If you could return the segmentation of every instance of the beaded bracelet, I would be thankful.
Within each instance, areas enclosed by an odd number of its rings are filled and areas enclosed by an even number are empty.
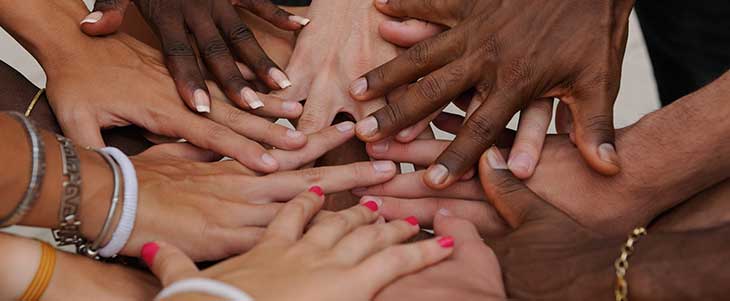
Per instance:
[[[5,216],[0,217],[0,228],[2,228],[14,225],[21,221],[26,214],[30,211],[36,202],[39,196],[39,190],[42,185],[45,172],[45,149],[43,141],[31,121],[20,113],[14,112],[9,112],[9,115],[17,119],[23,126],[28,135],[28,141],[31,147],[32,157],[31,155],[30,180],[23,197],[14,210]]]

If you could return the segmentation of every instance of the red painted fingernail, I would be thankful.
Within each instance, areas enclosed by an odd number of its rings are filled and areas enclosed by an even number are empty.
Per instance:
[[[378,209],[379,208],[377,203],[376,202],[371,200],[364,203],[363,206],[367,207],[369,209],[374,212],[376,212]]]
[[[454,245],[454,241],[453,237],[449,236],[445,237],[443,237],[438,239],[437,241],[440,246],[444,248],[452,248]]]
[[[408,217],[404,220],[406,221],[410,224],[414,226],[418,226],[419,224],[419,222],[417,218],[413,216],[409,216],[411,217]]]
[[[144,244],[141,250],[141,257],[148,267],[152,267],[156,255],[159,250],[159,246],[156,243],[153,242]]]
[[[308,191],[316,194],[321,197],[325,195],[324,194],[323,189],[319,186],[311,186]]]

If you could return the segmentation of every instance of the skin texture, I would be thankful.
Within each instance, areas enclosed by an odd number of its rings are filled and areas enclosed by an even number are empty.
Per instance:
[[[389,105],[358,124],[358,137],[369,142],[380,141],[433,114],[452,100],[467,92],[472,104],[468,113],[469,118],[452,143],[429,169],[424,181],[433,188],[442,189],[454,183],[473,166],[480,154],[495,142],[501,131],[513,115],[534,100],[557,97],[567,104],[573,115],[576,142],[583,156],[591,167],[603,174],[616,175],[620,169],[614,145],[612,109],[618,90],[618,82],[627,33],[627,23],[632,1],[585,2],[545,1],[491,1],[459,0],[435,2],[420,0],[393,0],[383,4],[376,4],[379,10],[391,16],[416,18],[447,26],[449,30],[414,46],[394,60],[367,73],[352,84],[351,93],[357,100],[369,100],[423,77],[418,83],[413,84],[397,99],[389,98]],[[523,39],[531,35],[535,39]]]
[[[311,192],[301,194],[286,204],[267,229],[260,243],[248,253],[227,260],[202,272],[198,271],[193,262],[180,251],[164,243],[156,243],[147,247],[149,255],[143,255],[151,269],[158,277],[164,286],[189,277],[205,277],[222,281],[240,288],[256,300],[339,300],[346,294],[350,300],[370,300],[383,287],[398,278],[439,262],[451,255],[454,249],[443,240],[435,239],[409,244],[399,244],[418,232],[419,227],[404,220],[377,223],[378,213],[365,206],[357,206],[328,216],[317,221],[303,234],[304,228],[325,202],[323,196]],[[208,300],[203,296],[180,294],[165,300]]]

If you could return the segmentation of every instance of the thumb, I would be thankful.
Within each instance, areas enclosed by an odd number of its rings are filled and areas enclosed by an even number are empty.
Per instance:
[[[583,157],[591,168],[602,174],[610,176],[619,173],[621,169],[618,154],[615,147],[615,133],[613,119],[613,102],[606,97],[593,97],[592,95],[597,93],[585,93],[588,95],[579,95],[583,100],[577,100],[570,105],[570,109],[572,113],[575,135],[575,142]]]
[[[67,122],[59,122],[61,126],[64,135],[73,141],[76,145],[94,148],[101,148],[106,146],[101,134],[99,125],[93,117],[81,116]]]
[[[151,271],[160,281],[163,287],[165,287],[177,281],[195,276],[199,271],[193,261],[185,254],[175,246],[161,242],[151,242],[145,244],[141,250],[141,258],[147,265]]]
[[[81,30],[86,34],[92,36],[108,35],[116,32],[121,25],[127,9],[130,3],[130,0],[97,0],[95,2],[93,11],[82,20],[80,24]]]
[[[506,161],[500,152],[496,147],[492,147],[483,154],[479,164],[479,175],[488,200],[511,227],[516,228],[531,220],[543,219],[547,213],[555,212],[553,208],[533,192],[521,181],[514,176],[508,169]]]
[[[379,31],[382,38],[389,42],[404,48],[409,48],[422,41],[437,35],[445,30],[445,27],[436,24],[415,19],[409,19],[404,21],[387,20],[382,22],[379,26]]]

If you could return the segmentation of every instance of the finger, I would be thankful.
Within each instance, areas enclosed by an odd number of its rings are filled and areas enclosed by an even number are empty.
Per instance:
[[[153,146],[137,156],[143,156],[149,158],[157,158],[162,159],[172,157],[190,161],[201,162],[212,162],[220,160],[222,157],[217,153],[197,147],[188,143],[166,143]]]
[[[447,31],[427,40],[420,42],[389,62],[374,69],[363,76],[353,81],[350,87],[350,93],[353,98],[357,100],[368,100],[383,96],[398,87],[414,82],[426,74],[430,73],[446,65],[451,62],[456,53],[461,53],[456,40],[456,35],[451,33],[451,31]]]
[[[521,111],[517,134],[514,145],[511,150],[508,165],[513,174],[521,179],[526,179],[531,177],[539,161],[548,128],[552,119],[553,99],[541,99],[532,102],[526,108]]]
[[[410,244],[393,246],[386,249],[372,256],[365,260],[353,270],[354,274],[355,283],[360,283],[373,294],[379,291],[386,285],[392,282],[399,277],[410,274],[447,258],[453,251],[454,240],[450,237],[440,237]]]
[[[484,151],[495,143],[500,134],[511,118],[520,107],[521,100],[518,93],[514,91],[499,93],[479,108],[466,122],[452,143],[439,157],[434,165],[430,166],[424,179],[427,185],[437,189],[442,189],[457,181],[471,168],[475,165]]]
[[[60,122],[63,134],[74,142],[76,145],[94,148],[101,148],[105,146],[105,143],[101,134],[99,125],[93,117],[87,116],[77,116],[71,120],[65,120]]]
[[[310,228],[302,240],[308,245],[312,245],[321,250],[329,250],[349,233],[359,227],[373,223],[378,217],[377,211],[379,206],[376,202],[372,201],[366,204],[358,205],[338,212],[330,216],[325,218]]]
[[[307,134],[315,133],[331,125],[334,119],[334,114],[336,114],[333,109],[333,103],[328,99],[323,99],[319,101],[310,101],[304,103],[303,111],[296,124],[297,129]]]
[[[556,130],[558,134],[568,134],[573,132],[573,119],[570,110],[568,106],[565,102],[559,101],[557,106],[555,120],[556,118]]]
[[[583,157],[592,168],[602,174],[611,176],[619,173],[621,169],[618,154],[615,148],[615,133],[613,121],[613,101],[605,97],[590,97],[586,96],[584,100],[578,100],[569,106],[573,115],[575,135],[575,142]]]
[[[216,106],[209,115],[210,119],[220,124],[229,128],[239,134],[252,140],[264,143],[279,148],[287,150],[299,149],[307,143],[307,138],[302,132],[293,130],[260,117],[250,114],[250,113],[221,102],[215,102]]]
[[[443,106],[442,108],[434,112],[433,113],[417,123],[398,132],[395,138],[398,141],[402,143],[407,143],[412,141],[419,137],[426,129],[430,128],[430,124],[433,119],[437,117],[444,108]]]
[[[446,25],[453,28],[463,17],[468,6],[462,0],[443,0],[435,1],[413,0],[390,0],[388,1],[375,1],[375,5],[377,9],[387,15],[395,17],[410,17]]]
[[[152,242],[144,245],[141,251],[141,257],[145,262],[152,272],[160,281],[163,287],[167,286],[177,281],[194,276],[199,272],[192,259],[175,246],[162,242]]]
[[[216,10],[218,16],[217,23],[236,56],[244,62],[256,75],[258,79],[265,83],[268,88],[275,89],[285,89],[292,85],[288,78],[263,50],[249,27],[243,23],[241,19],[234,9],[229,9],[228,2],[224,1],[219,4],[225,6]],[[257,7],[267,4],[259,4],[268,2],[258,0],[254,5]],[[269,6],[277,7],[272,4],[268,3]]]
[[[369,142],[382,140],[411,125],[416,123],[437,111],[463,92],[473,83],[472,76],[466,67],[465,62],[455,62],[425,77],[409,87],[401,99],[391,102],[385,107],[377,111],[371,116],[357,123],[356,133],[361,140]]]
[[[264,104],[264,107],[250,112],[256,115],[264,117],[283,118],[291,119],[300,117],[303,111],[302,105],[298,102],[285,100],[273,95],[256,93]]]
[[[441,208],[434,218],[434,230],[437,236],[450,236],[461,243],[464,243],[474,241],[482,242],[482,239],[475,225],[467,220],[455,216],[447,209]]]
[[[336,244],[332,250],[332,255],[336,257],[341,262],[347,264],[356,264],[378,252],[393,245],[400,243],[417,234],[420,229],[418,221],[415,217],[408,217],[407,219],[395,220],[389,223],[372,225],[361,227],[355,230]]]
[[[283,206],[283,203],[254,204],[253,202],[240,203],[228,202],[215,211],[218,213],[220,223],[228,226],[232,228],[253,227],[265,227],[273,220]]]
[[[542,218],[555,209],[550,207],[547,203],[534,193],[508,170],[507,164],[499,150],[493,146],[483,154],[479,164],[479,170],[480,178],[488,200],[511,227],[516,228],[528,221],[534,221]]]
[[[296,242],[302,235],[304,228],[312,218],[320,209],[324,203],[323,190],[319,187],[312,187],[306,192],[300,194],[283,206],[275,218],[270,224],[265,233],[262,242],[270,243],[279,243],[290,244]]]
[[[401,143],[388,140],[379,142],[366,144],[366,150],[370,156],[377,159],[390,160],[397,162],[407,162],[422,166],[427,166],[433,163],[436,159],[448,146],[450,142],[441,140],[418,140],[408,143]]]
[[[126,12],[126,10],[130,3],[130,0],[96,0],[94,6],[93,11],[82,20],[80,24],[81,30],[86,34],[92,36],[108,35],[116,32],[121,25]]]
[[[279,171],[293,170],[314,161],[331,150],[343,144],[354,136],[354,123],[347,121],[330,127],[308,136],[306,145],[300,149],[291,151],[279,150],[271,150],[272,156],[279,162],[280,166]]]
[[[465,118],[463,116],[446,112],[441,112],[433,121],[434,125],[439,129],[452,134],[456,134],[463,126]]]
[[[392,161],[376,161],[374,162],[360,162],[339,166],[312,168],[278,173],[256,178],[254,187],[260,192],[255,194],[258,199],[269,201],[285,201],[310,186],[319,186],[331,193],[349,190],[358,187],[372,186],[390,180],[395,175],[396,167]],[[285,186],[280,183],[287,183]]]
[[[422,181],[424,171],[417,171],[398,175],[389,181],[384,183],[362,189],[356,189],[351,192],[357,196],[371,195],[382,196],[388,196],[404,198],[431,198],[438,197],[462,199],[466,200],[485,201],[483,190],[478,181],[462,181],[442,190],[436,190],[429,187]]]
[[[234,0],[230,2],[237,6],[245,9],[260,17],[278,27],[285,30],[298,30],[310,23],[309,19],[299,16],[293,15],[267,0]]]
[[[432,37],[444,31],[444,27],[436,24],[415,19],[411,19],[403,21],[397,21],[387,20],[382,22],[379,26],[379,31],[382,38],[387,41],[401,47],[408,48],[422,41]]]

